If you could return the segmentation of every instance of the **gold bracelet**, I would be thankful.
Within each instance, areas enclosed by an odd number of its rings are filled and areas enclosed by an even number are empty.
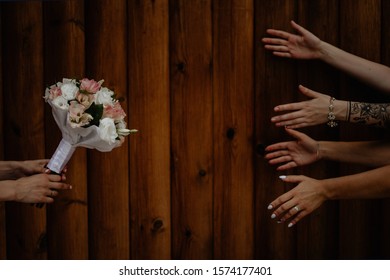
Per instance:
[[[333,111],[334,110],[334,106],[333,103],[336,99],[334,97],[330,97],[330,103],[328,109],[329,107],[328,118],[327,116],[328,120],[327,125],[332,128],[337,126],[338,124],[336,120],[335,121],[336,117]]]

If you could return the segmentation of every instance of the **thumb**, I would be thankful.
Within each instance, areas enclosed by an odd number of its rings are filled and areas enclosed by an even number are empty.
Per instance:
[[[291,136],[297,140],[302,140],[305,136],[305,134],[293,129],[286,127],[285,128],[286,132]]]
[[[304,33],[308,32],[307,30],[298,24],[293,20],[291,20],[291,26],[297,31],[301,34],[303,35]]]
[[[303,86],[304,85],[299,85],[299,89],[301,93],[310,98],[316,98],[320,96],[320,94],[308,88]]]

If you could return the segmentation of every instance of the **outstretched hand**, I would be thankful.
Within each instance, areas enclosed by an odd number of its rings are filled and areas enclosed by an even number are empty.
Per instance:
[[[297,186],[289,191],[280,196],[269,204],[268,209],[273,211],[271,217],[279,222],[284,222],[289,221],[288,227],[292,227],[294,225],[304,217],[311,213],[322,205],[327,198],[321,183],[322,181],[300,175],[291,175],[289,176],[285,176],[281,179],[285,182],[298,184]]]
[[[266,33],[277,38],[273,38],[267,37],[262,39],[265,49],[272,51],[274,55],[281,57],[293,58],[298,59],[316,59],[320,58],[322,54],[320,50],[322,41],[317,37],[313,34],[304,28],[293,21],[291,21],[292,27],[299,33],[298,35],[290,33],[285,31],[273,29],[268,29]]]
[[[293,168],[299,166],[307,165],[319,160],[318,147],[318,142],[314,140],[305,134],[292,129],[286,128],[286,132],[297,140],[277,143],[269,146],[264,149],[267,153],[265,157],[271,165],[282,164],[276,169],[280,171]]]
[[[299,87],[300,92],[309,98],[311,98],[310,100],[299,102],[280,105],[276,106],[274,109],[275,112],[279,112],[292,111],[284,114],[272,117],[271,121],[277,125],[275,126],[286,126],[293,129],[306,127],[326,123],[328,120],[328,116],[329,104],[330,96],[312,90],[301,85]]]

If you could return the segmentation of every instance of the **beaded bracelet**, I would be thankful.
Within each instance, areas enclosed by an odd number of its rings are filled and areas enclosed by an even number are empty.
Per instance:
[[[338,124],[336,120],[335,122],[336,117],[333,111],[334,107],[333,103],[336,99],[334,97],[330,97],[330,103],[328,109],[329,107],[328,118],[327,116],[328,120],[327,125],[332,128],[337,126]]]

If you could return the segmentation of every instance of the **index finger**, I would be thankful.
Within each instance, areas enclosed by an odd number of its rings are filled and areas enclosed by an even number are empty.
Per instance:
[[[291,33],[280,30],[272,29],[267,29],[267,33],[273,36],[279,37],[281,38],[288,39],[291,35]]]
[[[306,101],[302,101],[300,102],[290,103],[278,105],[274,107],[274,111],[278,112],[283,111],[288,111],[299,110],[303,108],[304,106],[304,102]]]
[[[68,184],[64,183],[56,182],[52,182],[49,184],[50,188],[50,189],[54,189],[58,190],[65,189],[72,189],[72,186]]]

